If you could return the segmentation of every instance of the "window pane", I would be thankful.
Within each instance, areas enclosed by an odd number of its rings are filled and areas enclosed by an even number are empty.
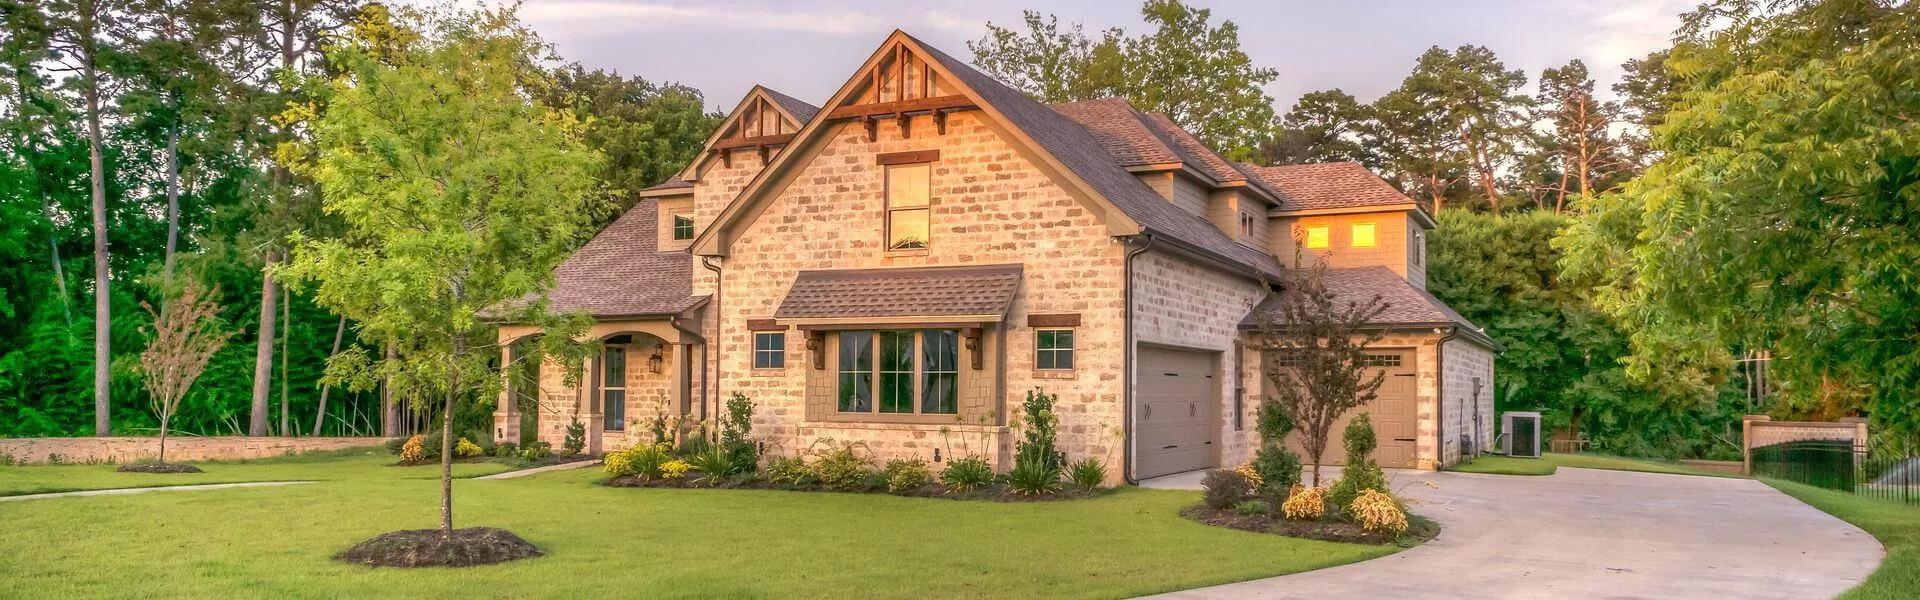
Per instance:
[[[1306,248],[1324,248],[1328,247],[1328,228],[1323,226],[1307,228],[1306,243]]]
[[[1036,369],[1073,369],[1073,348],[1074,342],[1072,330],[1044,330],[1036,332]]]
[[[754,369],[784,368],[784,352],[785,348],[784,333],[755,333]]]
[[[1372,247],[1376,245],[1375,232],[1375,225],[1372,223],[1356,223],[1351,226],[1352,246],[1357,247]]]
[[[611,346],[604,349],[602,365],[602,385],[608,387],[624,387],[625,379],[625,348],[618,346]]]
[[[881,362],[879,411],[885,413],[913,413],[914,373],[914,349],[915,331],[888,331],[881,333],[880,348]]]
[[[610,390],[604,390],[603,405],[603,429],[614,431],[624,430],[624,408],[625,392],[621,390]]]
[[[888,213],[889,250],[912,249],[922,249],[927,247],[929,234],[928,209],[910,209],[908,210],[893,210]]]
[[[673,239],[678,240],[687,240],[693,238],[693,220],[691,216],[687,215],[674,215],[672,220],[673,234]]]
[[[872,393],[872,366],[873,332],[846,332],[839,335],[839,410],[843,412],[873,412]]]
[[[929,204],[931,164],[918,164],[889,166],[887,171],[888,205],[890,209],[925,207]]]
[[[921,412],[935,414],[957,414],[957,378],[958,332],[951,330],[936,330],[924,332],[923,351],[923,372]]]

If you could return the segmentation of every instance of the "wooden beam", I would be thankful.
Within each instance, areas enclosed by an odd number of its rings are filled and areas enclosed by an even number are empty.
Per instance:
[[[931,149],[927,150],[876,154],[876,165],[912,164],[916,163],[937,162],[940,156],[939,149]]]
[[[790,133],[725,139],[717,142],[711,147],[715,150],[724,150],[742,148],[748,148],[783,145],[790,143],[796,135]]]
[[[835,120],[894,114],[899,113],[944,110],[974,109],[979,107],[965,96],[956,94],[938,97],[870,104],[848,105],[837,107],[827,113],[826,118]]]

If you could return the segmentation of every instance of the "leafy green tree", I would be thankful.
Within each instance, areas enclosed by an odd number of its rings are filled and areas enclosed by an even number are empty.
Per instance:
[[[1537,152],[1557,167],[1559,178],[1553,197],[1552,211],[1561,212],[1568,207],[1568,195],[1581,196],[1610,190],[1626,172],[1627,162],[1620,152],[1621,142],[1611,132],[1619,121],[1619,105],[1614,102],[1597,100],[1594,95],[1594,82],[1582,61],[1575,59],[1560,67],[1545,69],[1540,76],[1539,93],[1535,98],[1536,118],[1551,126]]]
[[[1301,164],[1355,160],[1372,168],[1380,168],[1380,159],[1373,150],[1371,140],[1365,136],[1373,126],[1371,108],[1359,102],[1351,95],[1338,89],[1305,93],[1284,116],[1280,132],[1272,139],[1263,144],[1262,157],[1266,164]]]
[[[1146,0],[1140,12],[1153,31],[1132,37],[1117,29],[1105,31],[1100,42],[1089,41],[1078,24],[1061,30],[1057,17],[1025,12],[1025,35],[988,23],[989,34],[968,44],[976,63],[991,75],[1047,103],[1120,96],[1141,110],[1165,115],[1230,160],[1249,160],[1257,155],[1263,141],[1271,135],[1275,122],[1273,100],[1261,88],[1277,78],[1277,70],[1256,66],[1241,48],[1238,26],[1230,20],[1213,25],[1210,9],[1194,8],[1178,0]]]
[[[1378,121],[1374,135],[1381,140],[1384,163],[1409,191],[1427,196],[1437,213],[1444,209],[1446,201],[1457,193],[1453,186],[1469,179],[1479,190],[1482,201],[1494,212],[1500,212],[1501,194],[1495,183],[1500,172],[1512,164],[1528,130],[1523,111],[1530,101],[1518,91],[1527,81],[1522,70],[1508,70],[1486,47],[1468,45],[1449,51],[1434,46],[1420,56],[1414,68],[1400,86],[1375,102],[1373,111]]]
[[[401,349],[398,356],[375,359],[360,351],[336,356],[331,375],[359,383],[388,378],[400,397],[441,402],[442,491],[441,530],[452,533],[451,472],[454,405],[465,396],[493,397],[500,382],[489,363],[500,354],[490,316],[549,325],[541,344],[576,363],[586,350],[571,343],[585,323],[548,314],[540,293],[551,285],[553,268],[586,237],[605,206],[595,177],[601,158],[582,141],[582,127],[569,110],[551,108],[532,100],[547,74],[529,66],[550,56],[550,48],[519,24],[511,8],[455,14],[399,13],[424,35],[400,56],[378,56],[355,44],[339,45],[328,57],[342,74],[323,89],[325,111],[298,119],[310,123],[314,154],[294,168],[319,184],[325,209],[345,221],[346,235],[328,240],[295,236],[295,253],[281,272],[294,284],[311,290],[318,302],[356,321],[364,336]]]
[[[633,205],[639,191],[665,180],[693,159],[725,115],[705,112],[703,95],[696,89],[680,85],[655,85],[639,77],[627,77],[599,70],[587,71],[576,63],[555,71],[547,102],[553,106],[571,109],[585,121],[587,144],[607,157],[599,176],[612,190],[622,212]]]

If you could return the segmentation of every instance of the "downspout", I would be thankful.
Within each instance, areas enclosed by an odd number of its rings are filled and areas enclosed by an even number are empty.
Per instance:
[[[1124,341],[1123,346],[1123,442],[1123,480],[1128,484],[1137,484],[1132,468],[1134,453],[1134,427],[1131,417],[1134,388],[1134,328],[1132,323],[1134,308],[1132,279],[1134,259],[1153,247],[1155,239],[1151,233],[1142,233],[1125,240],[1122,244],[1130,244],[1133,239],[1144,238],[1145,242],[1137,249],[1127,251],[1123,263],[1123,297],[1125,305],[1123,312]]]
[[[711,257],[701,257],[701,266],[717,274],[713,299],[717,335],[723,324],[724,317],[723,304],[724,275],[721,267],[715,264]],[[708,342],[714,357],[713,374],[711,388],[714,392],[713,399],[717,400],[721,395],[721,372],[725,366],[722,357],[722,344]],[[709,399],[703,398],[700,407],[700,417],[703,421],[707,420]]]
[[[1436,432],[1436,439],[1435,470],[1440,470],[1444,465],[1445,434],[1444,415],[1444,399],[1446,394],[1444,383],[1445,365],[1444,352],[1445,344],[1456,336],[1458,332],[1458,326],[1449,328],[1436,344],[1435,370],[1436,402],[1435,406]]]

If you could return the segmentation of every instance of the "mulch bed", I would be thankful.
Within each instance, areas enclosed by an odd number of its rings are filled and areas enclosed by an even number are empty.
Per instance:
[[[1429,540],[1439,534],[1439,524],[1425,518],[1409,514],[1409,529],[1398,536],[1390,534],[1366,531],[1359,524],[1337,520],[1301,521],[1278,519],[1266,514],[1244,515],[1233,509],[1214,509],[1201,504],[1182,511],[1183,516],[1205,524],[1247,531],[1334,542],[1381,545],[1398,544],[1409,547]]]
[[[404,530],[382,534],[359,544],[335,556],[335,560],[364,565],[410,568],[423,567],[455,567],[494,564],[543,555],[536,547],[508,531],[489,527],[453,529],[450,537],[438,529]]]
[[[644,479],[634,476],[623,476],[605,480],[600,484],[610,487],[723,489],[746,489],[892,495],[910,497],[1009,502],[1042,502],[1087,499],[1103,495],[1108,490],[1084,490],[1068,486],[1053,494],[1029,495],[1016,493],[1003,484],[994,484],[966,491],[958,491],[939,483],[918,489],[899,493],[890,492],[882,487],[874,487],[851,489],[830,489],[820,486],[801,486],[774,483],[760,478],[728,477],[713,482],[696,472],[677,479]]]
[[[554,456],[537,460],[529,461],[516,458],[502,458],[486,456],[481,456],[453,459],[454,464],[463,464],[496,462],[507,465],[517,470],[594,460],[598,457],[582,454],[566,456]],[[414,462],[404,461],[399,461],[389,466],[404,467],[410,467],[428,465],[438,465],[442,463],[438,458]]]
[[[193,465],[170,463],[142,463],[123,465],[117,468],[117,472],[138,473],[174,474],[185,473],[203,473],[203,470]]]

